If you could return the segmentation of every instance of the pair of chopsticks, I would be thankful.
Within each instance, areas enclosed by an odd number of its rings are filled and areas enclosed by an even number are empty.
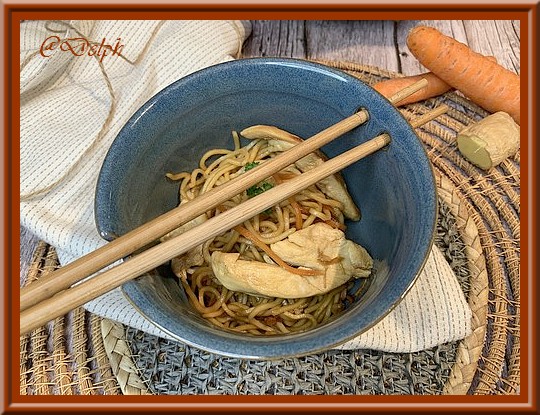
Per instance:
[[[194,228],[131,257],[120,264],[98,274],[94,274],[116,261],[127,256],[187,222],[238,194],[367,121],[370,115],[363,109],[280,154],[267,163],[263,163],[235,179],[217,187],[186,204],[181,205],[61,268],[22,288],[20,292],[20,335],[26,333],[110,291],[179,255],[226,231],[287,198],[388,145],[392,140],[388,134],[382,134],[325,162],[316,168],[300,175],[208,220]],[[421,80],[388,99],[394,104],[427,86],[427,80]],[[446,106],[441,106],[410,122],[415,128],[446,112]]]

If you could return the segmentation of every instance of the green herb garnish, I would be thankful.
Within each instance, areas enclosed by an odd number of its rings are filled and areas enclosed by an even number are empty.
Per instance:
[[[273,186],[272,184],[267,182],[263,182],[261,186],[262,186],[264,192],[265,191],[266,191],[272,188]]]
[[[259,162],[254,161],[254,162],[247,163],[244,167],[244,171],[247,171],[252,169],[258,165],[259,165]]]
[[[271,183],[264,181],[256,185],[252,186],[246,190],[246,195],[250,198],[260,194],[272,188],[273,186]],[[248,171],[259,165],[259,162],[253,161],[254,162],[247,163],[244,167],[244,171]],[[269,215],[273,209],[270,208],[263,212]]]
[[[251,187],[247,189],[247,196],[251,198],[264,192],[272,188],[273,186],[272,184],[265,181],[264,181],[257,185],[251,186]]]

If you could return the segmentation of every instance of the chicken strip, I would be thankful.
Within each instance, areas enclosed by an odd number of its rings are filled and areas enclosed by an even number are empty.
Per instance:
[[[299,275],[289,271],[277,265],[257,261],[241,259],[239,253],[226,253],[219,251],[214,252],[211,257],[211,264],[215,277],[228,289],[255,295],[284,298],[301,298],[325,293],[343,284],[353,277],[358,278],[369,277],[373,264],[373,260],[366,250],[361,246],[345,238],[345,233],[324,223],[317,223],[309,226],[292,234],[286,239],[270,245],[271,249],[285,261],[295,266],[313,269],[322,271],[320,275],[308,276]]]

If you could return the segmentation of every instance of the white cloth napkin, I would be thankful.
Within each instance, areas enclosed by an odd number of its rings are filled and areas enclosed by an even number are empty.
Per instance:
[[[99,170],[108,148],[121,128],[138,107],[157,92],[174,81],[203,67],[233,59],[250,33],[250,23],[245,21],[75,21],[57,22],[29,21],[21,23],[20,60],[21,64],[20,201],[21,224],[57,249],[60,263],[64,265],[104,244],[96,230],[93,208],[95,186]],[[340,347],[344,349],[367,348],[393,352],[411,352],[462,339],[471,332],[471,311],[454,274],[439,250],[434,247],[427,263],[417,282],[401,303],[387,316],[371,329]],[[131,306],[120,290],[116,289],[84,305],[91,312],[164,338],[171,338],[148,321]],[[99,44],[109,44],[124,56],[111,55],[97,57],[72,53],[66,45],[54,48],[55,38],[49,36],[58,36],[58,40],[85,37],[93,42],[97,54]],[[109,86],[102,70],[108,75]]]

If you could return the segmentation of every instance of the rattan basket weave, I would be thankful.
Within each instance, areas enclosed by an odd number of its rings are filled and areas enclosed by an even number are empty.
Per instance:
[[[409,119],[424,113],[443,102],[451,107],[448,113],[417,129],[433,165],[440,199],[448,207],[464,245],[468,272],[468,300],[473,313],[473,333],[456,345],[454,361],[442,387],[428,393],[443,394],[518,394],[520,382],[519,281],[520,250],[520,175],[519,154],[487,172],[478,169],[463,158],[455,143],[456,133],[466,125],[488,114],[456,93],[448,93],[443,96],[401,108],[403,114]],[[120,324],[89,313],[81,307],[21,338],[20,361],[20,395],[83,394],[154,394],[150,378],[141,378],[142,372],[133,353],[134,337],[127,335],[128,329]],[[38,246],[26,279],[27,285],[59,266],[54,248],[43,242]],[[386,78],[402,75],[353,63],[325,61],[321,63],[343,70],[370,84]]]

